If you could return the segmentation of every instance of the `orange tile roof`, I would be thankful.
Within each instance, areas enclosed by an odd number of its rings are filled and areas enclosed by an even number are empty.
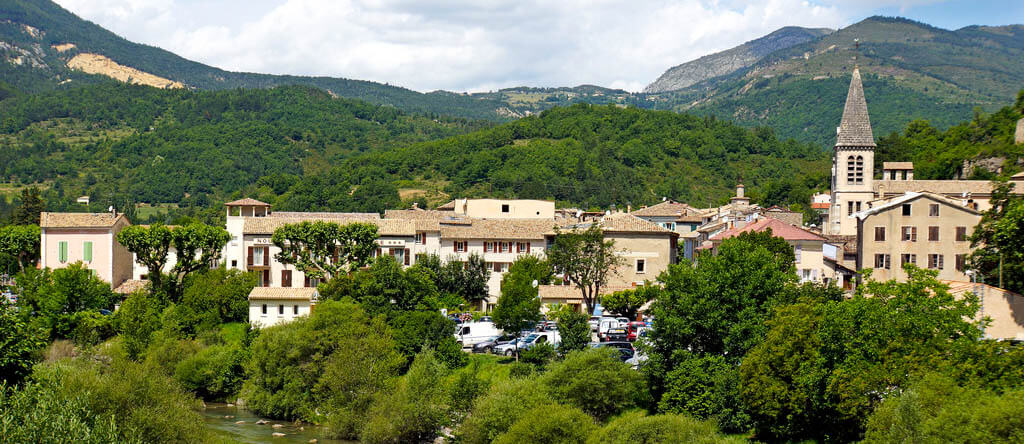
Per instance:
[[[737,236],[742,233],[749,232],[761,232],[767,229],[771,229],[773,236],[780,237],[788,241],[800,240],[825,241],[825,238],[812,232],[777,219],[766,217],[748,224],[741,228],[734,228],[718,234],[712,237],[711,240],[716,241]]]
[[[830,208],[830,203],[826,202],[822,203],[812,203],[811,206],[812,209],[826,209]]]
[[[116,293],[125,295],[134,293],[139,290],[144,289],[148,283],[148,280],[139,280],[131,279],[127,280],[118,286],[114,291]]]

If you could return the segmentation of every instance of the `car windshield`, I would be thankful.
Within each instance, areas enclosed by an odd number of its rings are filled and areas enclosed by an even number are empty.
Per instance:
[[[521,340],[525,343],[531,343],[537,339],[540,335],[534,334],[532,334]]]

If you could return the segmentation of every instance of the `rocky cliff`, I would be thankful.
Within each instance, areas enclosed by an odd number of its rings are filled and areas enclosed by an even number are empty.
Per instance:
[[[831,33],[832,29],[820,28],[784,27],[763,37],[745,43],[739,46],[672,67],[644,89],[644,93],[658,93],[682,89],[708,79],[719,76],[726,75],[751,65],[770,53],[806,42]]]

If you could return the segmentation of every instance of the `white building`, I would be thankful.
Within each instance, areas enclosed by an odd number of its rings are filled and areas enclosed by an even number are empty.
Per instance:
[[[312,311],[316,303],[318,296],[316,288],[281,288],[255,287],[248,296],[249,304],[249,319],[252,327],[263,328],[289,322],[301,316],[308,316]]]

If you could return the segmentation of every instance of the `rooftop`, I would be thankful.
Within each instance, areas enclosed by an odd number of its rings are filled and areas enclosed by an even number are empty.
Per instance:
[[[980,215],[981,213],[974,209],[961,205],[957,202],[944,196],[928,192],[908,192],[903,195],[890,198],[886,200],[879,200],[874,202],[880,202],[873,207],[854,214],[853,216],[862,220],[871,215],[880,213],[905,203],[910,202],[919,198],[924,198],[951,206],[965,212]]]
[[[711,240],[716,241],[734,237],[747,232],[761,232],[771,228],[773,236],[780,237],[788,241],[804,240],[817,241],[826,241],[824,237],[810,231],[774,218],[764,217],[741,228],[734,228],[718,234],[712,237]]]
[[[556,225],[554,219],[474,219],[458,221],[443,221],[439,223],[442,238],[459,239],[494,239],[517,240],[535,240],[544,239],[546,234],[552,231]]]
[[[307,301],[315,302],[318,295],[316,288],[308,287],[285,287],[281,288],[277,287],[254,287],[249,294],[248,298],[250,301],[255,300],[284,300]]]
[[[43,228],[109,228],[114,226],[118,221],[122,220],[128,222],[126,217],[120,213],[116,214],[110,213],[65,213],[43,212],[40,215],[40,226]]]
[[[907,192],[921,192],[926,191],[934,193],[950,195],[960,195],[964,193],[979,194],[990,194],[992,190],[992,182],[981,180],[875,180],[872,187],[876,193],[897,194],[903,194]],[[1018,194],[1022,190],[1013,190]]]
[[[114,292],[119,294],[126,295],[134,293],[137,291],[144,289],[148,282],[147,280],[140,280],[130,279],[125,281],[116,288],[115,287]]]
[[[875,144],[869,118],[867,105],[863,90],[859,68],[854,68],[840,125],[838,129],[836,147],[875,147]]]
[[[352,217],[331,218],[314,216],[312,217],[260,217],[246,218],[243,227],[243,234],[272,234],[279,228],[285,225],[309,221],[318,221],[331,222],[343,225],[354,223],[366,223],[376,225],[378,229],[378,234],[382,236],[415,236],[416,228],[414,221],[395,219],[371,219]]]
[[[225,203],[224,206],[269,206],[271,205],[251,198],[244,198],[234,201]]]
[[[666,200],[655,205],[639,209],[632,212],[631,214],[635,216],[662,217],[686,216],[691,212],[691,207],[688,205],[670,200]]]
[[[600,225],[605,232],[635,232],[658,233],[675,233],[657,224],[626,213],[617,213],[605,216],[601,221]]]
[[[883,170],[913,170],[914,168],[913,162],[883,162]]]

